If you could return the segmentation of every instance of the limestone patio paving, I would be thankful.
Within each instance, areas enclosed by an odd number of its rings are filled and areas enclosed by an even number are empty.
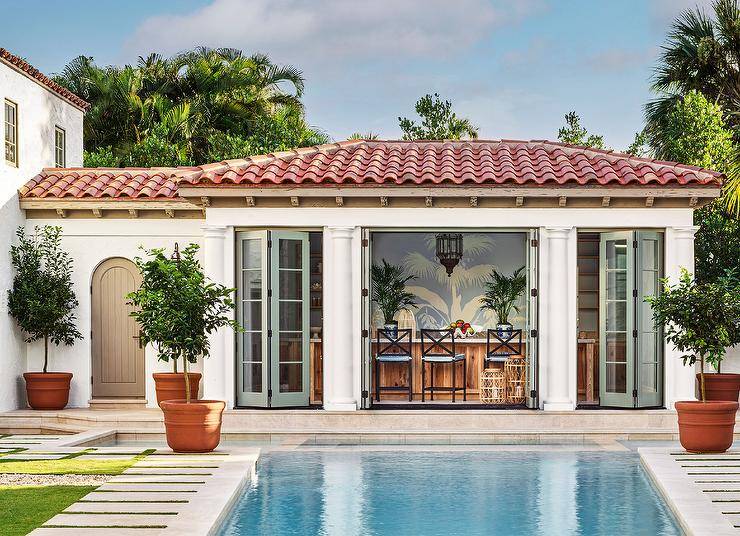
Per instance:
[[[57,459],[69,457],[86,460],[141,458],[120,474],[107,477],[104,483],[32,532],[34,536],[101,534],[103,530],[106,535],[205,535],[218,526],[252,474],[260,450],[253,447],[223,447],[212,453],[202,454],[178,454],[166,449],[156,450],[133,446],[98,447],[62,446],[62,438],[54,436],[6,436],[0,439],[12,447],[12,454],[0,454],[3,459],[24,460]],[[75,442],[71,436],[68,443]]]
[[[719,536],[740,534],[740,450],[733,449],[721,454],[691,454],[676,448],[640,447],[638,451],[642,463],[646,471],[672,511],[686,534],[698,536]]]

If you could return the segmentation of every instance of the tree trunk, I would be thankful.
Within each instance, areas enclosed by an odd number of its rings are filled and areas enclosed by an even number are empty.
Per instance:
[[[172,359],[173,363],[173,372],[176,373],[178,372],[177,367],[177,359],[175,358]]]
[[[44,360],[43,373],[47,373],[48,357],[48,336],[44,334]]]
[[[705,387],[705,382],[704,369],[705,361],[704,356],[705,355],[701,354],[700,359],[700,394],[702,402],[706,402]]]
[[[187,358],[184,358],[183,365],[185,385],[186,395],[185,399],[187,404],[191,403],[190,396],[190,384],[187,363],[188,363]]]

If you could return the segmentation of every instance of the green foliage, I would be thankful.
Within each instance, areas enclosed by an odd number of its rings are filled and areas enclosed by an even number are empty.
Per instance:
[[[656,149],[656,157],[663,159],[725,172],[732,159],[734,149],[732,139],[732,133],[726,125],[719,105],[709,102],[705,96],[692,89],[682,99],[677,100],[673,108],[666,116],[662,129],[663,138],[661,143]]]
[[[428,94],[420,98],[415,105],[415,111],[421,119],[421,124],[417,124],[414,120],[399,117],[399,125],[402,131],[404,140],[458,140],[466,138],[474,139],[478,138],[478,128],[473,125],[469,119],[463,118],[458,118],[452,110],[452,101],[442,101],[436,92],[434,95]]]
[[[154,344],[158,352],[159,359],[165,361],[176,360],[182,357],[187,382],[187,363],[196,363],[199,357],[208,357],[210,349],[208,335],[225,325],[240,330],[239,325],[230,317],[234,306],[231,296],[234,290],[208,281],[196,256],[199,246],[191,243],[180,254],[176,252],[174,259],[166,257],[162,248],[146,251],[147,258],[136,257],[135,262],[142,274],[142,285],[127,296],[130,304],[137,308],[131,314],[141,325],[141,341],[145,344]],[[189,392],[186,388],[186,397],[189,401]]]
[[[23,228],[19,227],[16,233],[18,244],[11,246],[11,263],[15,271],[12,288],[8,292],[8,310],[26,336],[26,342],[44,340],[44,363],[43,372],[47,372],[48,362],[48,343],[71,345],[82,336],[77,327],[74,309],[79,305],[72,286],[72,258],[61,248],[61,228],[51,226],[35,227],[33,236],[27,236]]]
[[[591,134],[581,124],[579,115],[574,111],[565,114],[565,119],[566,125],[558,130],[558,140],[563,143],[600,149],[605,149],[603,136]]]
[[[317,144],[329,139],[325,134],[306,125],[301,102],[304,85],[302,74],[296,68],[275,66],[267,56],[256,54],[247,57],[239,50],[198,48],[167,58],[154,54],[139,59],[136,65],[98,67],[90,57],[81,56],[69,63],[54,80],[92,103],[84,122],[86,162],[120,166],[170,166],[200,164],[210,160],[209,153],[220,151],[218,134],[246,139],[253,151],[268,152],[284,148]],[[230,157],[245,157],[255,153],[241,153]]]
[[[113,154],[112,147],[108,146],[109,147],[99,147],[91,151],[83,150],[83,164],[85,167],[96,168],[106,168],[121,167],[121,159]]]
[[[643,157],[648,156],[649,152],[649,148],[647,145],[647,136],[644,130],[635,133],[634,141],[625,149],[625,153],[635,156],[639,157]]]
[[[26,486],[20,487],[0,486],[0,502],[3,506],[0,510],[0,524],[3,536],[23,536],[30,533],[89,493],[95,490],[96,486],[77,486],[55,485],[53,486]]]
[[[369,131],[365,133],[357,132],[352,133],[347,139],[350,140],[378,140],[378,135]]]
[[[512,310],[518,313],[520,312],[520,308],[517,302],[519,298],[526,289],[527,281],[524,265],[514,271],[511,276],[507,276],[500,273],[494,269],[491,274],[490,279],[485,284],[485,291],[484,295],[480,300],[482,304],[481,309],[491,309],[497,316],[499,324],[508,324],[508,318]]]
[[[386,323],[393,321],[396,314],[400,311],[409,309],[417,306],[415,295],[406,291],[406,284],[416,277],[412,275],[406,275],[402,266],[390,264],[382,258],[382,265],[373,264],[371,268],[372,290],[371,300],[378,305]]]
[[[740,282],[734,272],[730,271],[713,281],[701,283],[696,281],[687,270],[683,269],[678,284],[670,285],[667,279],[663,280],[663,292],[656,296],[647,297],[646,301],[652,305],[655,325],[663,330],[665,339],[683,353],[682,357],[684,364],[692,365],[699,361],[701,365],[701,397],[705,400],[703,376],[705,362],[711,364],[715,369],[719,368],[727,347],[740,340]]]
[[[701,282],[712,282],[724,275],[726,271],[738,267],[740,260],[740,220],[728,213],[719,201],[716,201],[694,212],[694,224],[700,227],[695,238],[695,267],[697,280]]]

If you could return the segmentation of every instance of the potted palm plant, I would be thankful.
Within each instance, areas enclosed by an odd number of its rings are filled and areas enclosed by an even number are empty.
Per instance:
[[[664,278],[662,294],[645,298],[652,306],[655,324],[664,330],[665,339],[681,352],[684,365],[694,366],[698,362],[701,368],[698,375],[700,400],[674,402],[678,417],[680,441],[683,447],[689,452],[724,452],[732,445],[738,401],[709,400],[706,395],[705,365],[709,364],[717,368],[724,357],[726,349],[740,330],[740,284],[731,272],[713,282],[698,282],[683,268],[678,283],[672,286]]]
[[[512,310],[519,313],[520,309],[518,300],[526,288],[527,282],[524,265],[514,271],[511,276],[507,276],[494,269],[485,285],[485,294],[480,300],[482,304],[480,308],[492,310],[497,315],[497,324],[496,328],[499,336],[504,336],[507,332],[511,332],[513,327],[509,322],[509,316]]]
[[[161,360],[182,359],[183,369],[183,384],[178,399],[161,400],[160,406],[164,414],[167,443],[175,452],[207,452],[216,448],[220,441],[220,430],[225,402],[218,400],[198,400],[192,389],[192,373],[188,369],[189,365],[195,364],[200,357],[208,358],[210,348],[208,335],[226,325],[238,330],[239,326],[231,316],[234,306],[231,296],[234,290],[208,281],[196,256],[199,247],[196,243],[188,245],[181,254],[176,243],[174,256],[169,259],[161,248],[147,251],[148,259],[134,259],[143,276],[142,284],[138,290],[128,295],[129,303],[137,308],[131,314],[141,324],[141,339],[144,344],[154,343]]]
[[[75,340],[82,337],[76,325],[74,311],[78,304],[72,285],[72,259],[61,247],[61,227],[44,226],[34,228],[33,236],[27,236],[23,228],[17,230],[18,245],[11,246],[11,262],[15,272],[12,289],[8,290],[8,310],[26,336],[25,341],[29,343],[43,339],[44,349],[44,363],[42,372],[24,372],[28,403],[32,409],[61,410],[68,404],[72,372],[48,372],[49,343],[73,345]]]
[[[416,277],[412,275],[406,275],[402,266],[390,264],[383,258],[381,264],[373,264],[371,268],[372,286],[371,300],[376,303],[383,316],[384,322],[384,329],[389,330],[393,337],[397,337],[398,323],[394,315],[403,310],[408,310],[416,305],[416,296],[406,290],[406,284]]]

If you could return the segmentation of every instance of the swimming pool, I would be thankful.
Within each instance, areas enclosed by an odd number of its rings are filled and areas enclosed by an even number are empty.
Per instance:
[[[374,451],[329,449],[325,451],[270,452],[263,455],[258,462],[255,478],[236,505],[221,530],[221,536],[254,535],[452,535],[571,535],[677,535],[682,534],[672,515],[648,481],[634,452],[428,451]]]

